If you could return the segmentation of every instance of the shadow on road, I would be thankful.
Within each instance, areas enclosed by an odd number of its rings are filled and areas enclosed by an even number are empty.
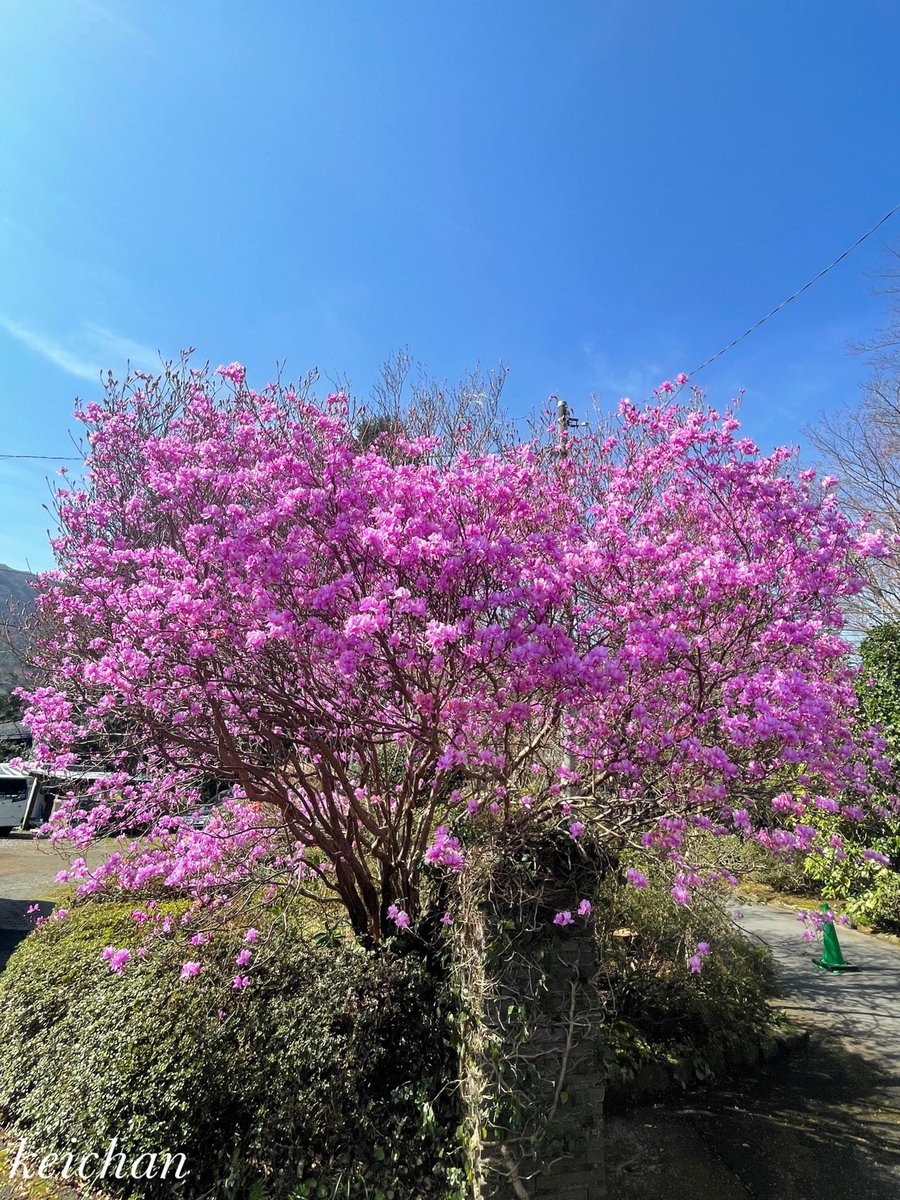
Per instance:
[[[608,1121],[609,1194],[620,1200],[872,1200],[892,1200],[900,1195],[900,1089],[894,1079],[878,1070],[869,1060],[844,1048],[833,1038],[820,1036],[803,1048],[736,1081],[690,1095],[677,1102],[636,1110]]]
[[[0,898],[0,972],[4,969],[12,952],[34,927],[35,918],[39,916],[48,917],[54,908],[53,902],[22,899]],[[29,914],[27,910],[34,904],[38,904],[38,911]]]

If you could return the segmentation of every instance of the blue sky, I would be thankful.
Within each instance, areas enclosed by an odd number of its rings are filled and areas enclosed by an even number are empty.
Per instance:
[[[241,359],[258,385],[271,378],[280,359],[294,376],[315,365],[367,393],[383,357],[404,344],[438,376],[457,377],[473,362],[509,364],[508,405],[523,415],[557,391],[585,412],[592,392],[610,406],[624,393],[640,400],[660,379],[694,367],[819,270],[900,199],[900,92],[896,86],[900,7],[895,1],[596,0],[592,2],[340,0],[4,0],[0,69],[0,453],[69,454],[73,398],[97,396],[99,369],[151,364],[189,344],[214,363]],[[887,312],[873,280],[888,243],[900,244],[900,214],[817,286],[696,379],[719,404],[744,388],[744,426],[765,446],[798,440],[820,413],[855,401],[866,368],[845,346],[872,334]],[[0,460],[0,562],[47,567],[47,465]]]

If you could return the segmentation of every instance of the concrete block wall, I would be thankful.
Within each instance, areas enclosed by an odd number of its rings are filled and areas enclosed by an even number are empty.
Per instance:
[[[479,1049],[468,1055],[470,1124],[478,1132],[473,1141],[473,1200],[606,1200],[603,1142],[603,1082],[600,1039],[601,1017],[594,980],[597,972],[596,945],[589,921],[561,927],[553,925],[553,914],[562,907],[571,908],[571,881],[563,881],[558,890],[552,877],[539,901],[527,912],[478,903],[469,904],[468,944],[480,946],[484,985],[481,996]]]

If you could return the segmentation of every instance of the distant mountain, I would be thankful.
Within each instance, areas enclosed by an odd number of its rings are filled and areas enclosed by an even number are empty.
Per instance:
[[[34,578],[31,574],[0,564],[0,693],[4,693],[23,680],[24,674],[22,665],[14,649],[8,645],[6,630],[14,641],[24,618],[34,606],[34,593],[29,581]]]

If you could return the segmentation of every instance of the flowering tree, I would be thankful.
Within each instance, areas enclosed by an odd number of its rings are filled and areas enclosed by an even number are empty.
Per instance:
[[[236,784],[243,842],[237,865],[209,852],[192,876],[200,888],[234,877],[251,857],[270,854],[285,871],[343,902],[358,933],[378,938],[419,918],[423,866],[464,869],[464,849],[448,827],[454,819],[564,826],[575,839],[588,830],[614,850],[637,838],[676,864],[676,900],[702,880],[685,855],[692,828],[743,833],[778,853],[811,848],[816,831],[801,818],[811,806],[861,818],[870,787],[854,724],[853,674],[840,633],[840,602],[859,587],[851,564],[858,553],[881,553],[878,540],[848,521],[810,472],[790,479],[787,450],[762,457],[729,417],[666,397],[644,410],[623,402],[612,432],[482,452],[457,428],[452,457],[436,437],[406,437],[395,429],[364,438],[343,394],[320,405],[302,388],[249,389],[236,363],[220,370],[224,385],[187,368],[159,380],[138,376],[80,413],[91,447],[85,484],[58,492],[57,568],[43,580],[39,602],[38,686],[28,696],[37,757],[54,768],[70,765],[89,746],[113,771],[87,810],[74,797],[61,814],[62,831],[84,841],[100,830],[150,823],[156,836],[115,869],[145,878],[160,856],[196,853],[197,836],[184,829],[202,775],[222,775]]]

